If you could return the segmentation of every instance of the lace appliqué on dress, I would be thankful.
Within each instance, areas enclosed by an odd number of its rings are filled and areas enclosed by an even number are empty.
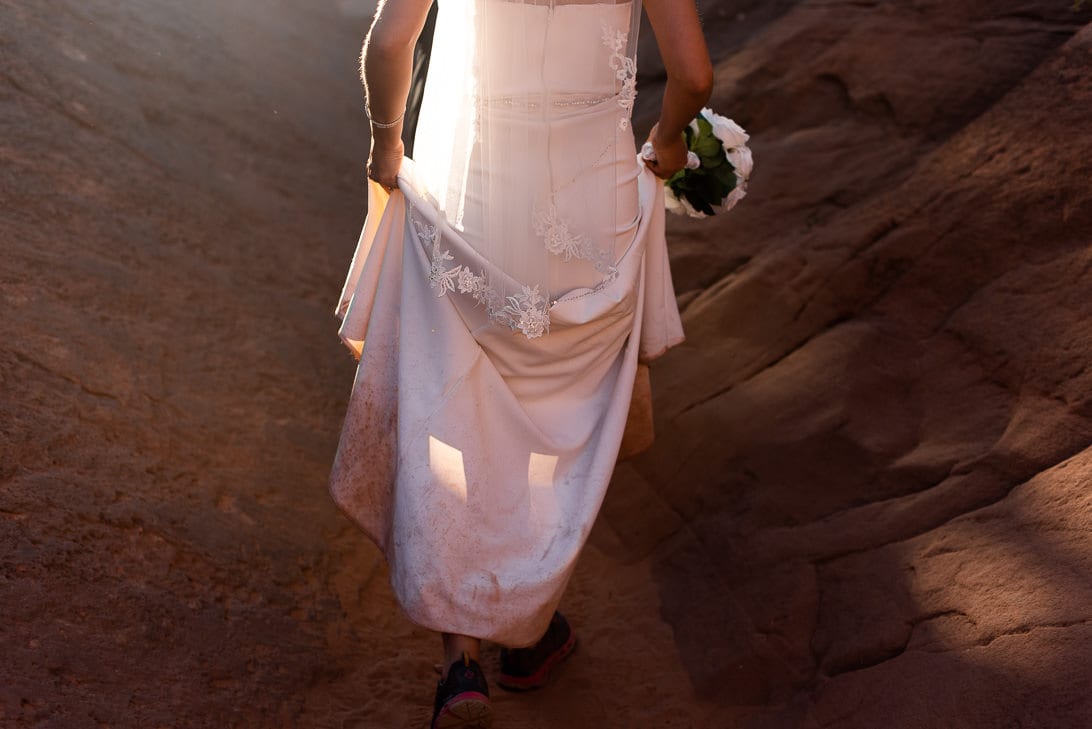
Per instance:
[[[625,31],[611,27],[604,22],[603,27],[603,42],[611,52],[609,63],[617,78],[621,83],[621,89],[618,95],[618,105],[627,112],[619,122],[619,128],[623,130],[628,129],[636,95],[637,68],[635,59],[624,54],[629,34]]]
[[[540,292],[539,285],[533,287],[523,286],[521,292],[507,297],[508,302],[503,312],[509,316],[509,327],[520,329],[528,339],[536,338],[549,331],[550,322],[546,300]]]
[[[475,273],[465,265],[448,266],[454,259],[450,251],[441,248],[441,236],[439,228],[420,219],[415,209],[411,209],[412,225],[419,238],[430,243],[430,287],[437,291],[438,298],[455,291],[472,296],[477,304],[484,305],[490,320],[521,332],[530,340],[549,332],[550,321],[547,301],[537,285],[533,287],[523,286],[522,291],[504,298],[494,289],[488,285],[484,271]]]
[[[572,232],[568,222],[562,215],[552,199],[544,208],[536,208],[533,215],[533,228],[536,234],[543,238],[546,250],[552,254],[562,256],[564,261],[568,261],[575,257],[594,263],[596,270],[603,274],[608,282],[613,280],[618,274],[608,251],[596,249],[586,235]]]

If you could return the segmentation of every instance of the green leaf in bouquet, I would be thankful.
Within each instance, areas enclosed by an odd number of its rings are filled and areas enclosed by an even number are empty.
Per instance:
[[[728,188],[727,193],[736,187],[738,180],[734,168],[731,164],[723,164],[712,168],[712,172],[720,182]]]
[[[702,135],[694,146],[694,151],[704,160],[718,157],[718,153],[723,154],[723,149],[718,139],[714,136],[706,136]]]
[[[699,131],[699,138],[707,138],[711,137],[715,139],[712,125],[703,115],[699,114],[696,118]]]
[[[715,180],[715,188],[712,192],[712,199],[714,203],[719,205],[725,197],[727,197],[732,190],[734,186],[726,184],[719,178]]]
[[[714,169],[723,165],[727,160],[726,156],[722,155],[706,156],[700,156],[702,167],[708,169]]]

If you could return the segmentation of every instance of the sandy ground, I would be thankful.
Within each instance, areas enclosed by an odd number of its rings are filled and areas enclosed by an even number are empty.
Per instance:
[[[758,166],[750,198],[724,221],[672,223],[673,265],[690,341],[653,368],[659,441],[650,452],[622,466],[565,601],[582,643],[553,686],[535,695],[496,695],[498,727],[1087,727],[1092,720],[1091,628],[1092,258],[1090,12],[1059,3],[835,4],[815,2],[702,2],[717,66],[715,104],[752,130]],[[366,1],[271,2],[0,0],[0,680],[0,727],[423,727],[429,717],[438,641],[399,614],[379,554],[330,502],[324,489],[354,368],[331,314],[363,217],[366,132],[355,65],[369,10]],[[647,38],[639,121],[648,125],[658,82]],[[496,670],[496,647],[486,648],[486,670]]]

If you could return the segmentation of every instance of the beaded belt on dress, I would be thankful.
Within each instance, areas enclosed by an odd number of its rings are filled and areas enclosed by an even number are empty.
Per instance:
[[[548,103],[551,107],[560,109],[588,107],[597,105],[617,98],[617,94],[602,95],[566,94],[550,98]],[[543,105],[543,97],[539,95],[529,96],[505,96],[489,98],[484,100],[484,106],[534,110],[540,109]]]

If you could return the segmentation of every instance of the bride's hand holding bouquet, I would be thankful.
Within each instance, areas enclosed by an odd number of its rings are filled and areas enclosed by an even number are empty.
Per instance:
[[[752,153],[745,143],[750,139],[745,130],[729,118],[717,114],[708,108],[703,108],[673,144],[664,144],[655,138],[656,129],[642,148],[641,156],[647,166],[658,176],[665,179],[665,206],[670,212],[701,218],[728,211],[745,196],[753,165]],[[679,148],[684,150],[685,158],[680,155]]]
[[[684,135],[677,135],[668,139],[663,139],[659,133],[659,123],[652,128],[645,146],[652,149],[652,154],[643,156],[646,166],[659,178],[668,180],[680,171],[684,169],[688,161],[689,151]]]

